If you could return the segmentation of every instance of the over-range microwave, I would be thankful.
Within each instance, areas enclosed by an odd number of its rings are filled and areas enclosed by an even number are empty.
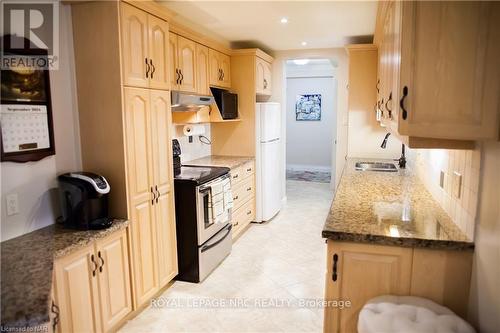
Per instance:
[[[230,119],[234,119],[238,118],[238,95],[223,89],[211,88],[211,90],[218,108],[220,112],[221,116],[224,120]]]

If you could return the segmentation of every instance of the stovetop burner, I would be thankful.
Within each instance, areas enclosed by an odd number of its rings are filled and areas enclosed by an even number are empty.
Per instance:
[[[198,166],[188,166],[182,165],[180,168],[179,173],[174,176],[175,182],[193,182],[199,185],[207,182],[228,173],[230,169],[226,167],[220,167]]]

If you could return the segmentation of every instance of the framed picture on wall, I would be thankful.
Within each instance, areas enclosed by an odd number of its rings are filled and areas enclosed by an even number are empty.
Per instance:
[[[305,94],[303,95],[297,95],[296,100],[296,106],[295,110],[296,114],[296,121],[321,121],[321,94]]]
[[[51,100],[50,91],[49,72],[47,68],[41,68],[23,65],[22,60],[14,66],[10,66],[1,70],[1,89],[0,98],[1,102],[0,115],[0,139],[1,161],[24,162],[37,161],[47,156],[55,154]],[[47,51],[42,49],[17,49],[13,50],[6,48],[4,43],[3,57],[22,59],[39,59],[47,57]]]

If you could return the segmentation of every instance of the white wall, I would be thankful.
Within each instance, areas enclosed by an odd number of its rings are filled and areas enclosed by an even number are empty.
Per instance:
[[[478,213],[476,221],[474,258],[469,305],[469,322],[475,326],[478,332],[489,333],[497,333],[500,328],[500,205],[500,176],[499,172],[500,160],[500,142],[485,142],[482,147],[481,176],[479,190],[479,198]]]
[[[172,137],[178,139],[180,144],[182,153],[181,156],[181,163],[185,163],[185,162],[209,155],[211,155],[211,146],[201,143],[198,136],[193,136],[193,142],[191,143],[189,142],[189,138],[183,134],[183,125],[173,125],[173,133]],[[204,124],[205,132],[204,136],[211,140],[211,129],[210,124]]]
[[[287,128],[286,147],[286,164],[287,169],[301,170],[318,170],[331,171],[332,163],[332,147],[335,136],[336,128],[336,81],[332,76],[328,74],[318,77],[308,77],[308,65],[304,65],[302,69],[305,71],[304,76],[296,77],[289,75],[290,71],[290,66],[287,67],[287,94],[286,117]],[[297,95],[304,94],[321,94],[322,98],[322,109],[320,121],[297,121],[295,115],[295,105]],[[335,170],[333,165],[333,175]]]
[[[331,174],[336,188],[340,179],[345,163],[345,158],[347,154],[347,127],[348,123],[347,110],[347,95],[348,59],[347,54],[344,48],[333,48],[331,49],[316,49],[277,51],[274,55],[273,70],[273,81],[272,85],[273,91],[270,101],[281,103],[282,107],[283,150],[282,148],[283,155],[281,159],[282,179],[282,191],[283,197],[286,197],[286,185],[285,181],[286,169],[286,154],[285,150],[286,132],[286,120],[285,113],[286,105],[285,101],[286,91],[286,79],[285,75],[286,67],[286,61],[292,59],[301,59],[305,58],[312,59],[329,59],[334,67],[334,76],[337,80],[337,126],[336,139],[337,143],[334,148],[335,152],[336,168],[335,175]]]
[[[54,223],[55,219],[59,214],[56,188],[57,184],[56,179],[57,175],[64,172],[81,169],[81,163],[78,127],[78,115],[76,105],[76,94],[74,72],[71,15],[70,6],[61,4],[60,29],[60,70],[50,71],[50,76],[56,155],[48,157],[38,162],[18,163],[4,162],[0,163],[1,183],[1,241],[6,240]],[[5,195],[17,192],[19,201],[19,214],[7,216]]]

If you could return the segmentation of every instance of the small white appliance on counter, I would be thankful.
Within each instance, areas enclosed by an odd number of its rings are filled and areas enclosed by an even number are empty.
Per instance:
[[[279,211],[281,207],[281,162],[280,164],[282,154],[280,104],[278,103],[257,103],[256,106],[256,215],[255,222],[261,223],[272,219]]]

